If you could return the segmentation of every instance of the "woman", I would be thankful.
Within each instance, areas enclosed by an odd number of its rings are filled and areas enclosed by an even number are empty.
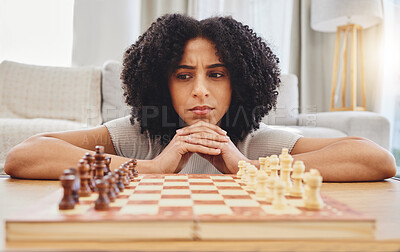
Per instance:
[[[141,173],[236,173],[238,160],[246,160],[258,166],[258,157],[276,154],[284,147],[289,149],[295,160],[304,160],[307,169],[314,168],[319,170],[325,181],[356,181],[379,180],[395,175],[394,158],[390,153],[369,140],[353,137],[329,139],[325,138],[307,138],[282,130],[274,130],[261,123],[261,118],[275,106],[280,82],[279,77],[278,59],[267,45],[249,28],[229,17],[217,17],[199,21],[177,14],[162,16],[125,52],[121,76],[127,104],[132,107],[131,115],[92,129],[38,135],[30,138],[11,150],[7,157],[5,171],[13,177],[55,179],[59,177],[63,169],[75,166],[85,152],[94,150],[96,145],[105,145],[105,152],[112,155],[112,170],[131,158],[138,159],[137,170]]]

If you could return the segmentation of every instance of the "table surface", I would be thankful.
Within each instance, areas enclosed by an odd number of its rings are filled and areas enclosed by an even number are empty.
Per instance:
[[[324,183],[322,187],[321,192],[338,200],[361,212],[368,214],[376,219],[376,234],[374,240],[360,241],[355,240],[337,241],[310,240],[304,241],[290,241],[286,240],[266,241],[165,241],[139,242],[107,243],[78,243],[54,244],[48,243],[6,244],[5,239],[4,221],[6,217],[25,207],[29,206],[50,193],[60,188],[59,181],[27,180],[14,179],[3,176],[0,180],[0,197],[1,201],[0,214],[1,221],[0,228],[0,250],[20,248],[51,248],[87,250],[110,250],[171,251],[239,251],[243,250],[272,251],[318,251],[322,250],[329,251],[400,251],[400,181],[393,179],[376,182],[354,183]]]

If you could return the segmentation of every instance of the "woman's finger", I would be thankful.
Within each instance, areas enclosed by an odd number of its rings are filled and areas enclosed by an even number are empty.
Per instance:
[[[181,129],[177,130],[177,134],[185,134],[190,131],[193,132],[193,131],[196,132],[200,130],[204,131],[208,131],[209,129],[221,135],[227,135],[227,132],[220,128],[219,126],[201,121],[198,122],[192,125],[185,127]]]

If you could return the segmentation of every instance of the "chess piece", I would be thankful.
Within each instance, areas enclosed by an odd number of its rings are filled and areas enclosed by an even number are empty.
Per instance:
[[[254,165],[249,165],[248,168],[248,177],[247,184],[244,190],[253,191],[256,189],[256,185],[257,169]]]
[[[274,186],[276,181],[277,181],[276,177],[272,176],[269,176],[267,180],[267,189],[266,202],[268,203],[272,203],[274,196]]]
[[[243,164],[243,171],[241,177],[241,183],[247,184],[247,177],[248,165],[250,165],[249,163],[245,162]]]
[[[111,173],[110,175],[112,178],[111,182],[111,186],[112,186],[116,196],[117,198],[120,192],[119,188],[117,184],[118,179],[119,175],[118,174],[114,172],[115,173]]]
[[[108,197],[108,187],[109,185],[107,181],[103,178],[104,179],[97,179],[96,181],[96,185],[99,195],[98,199],[95,202],[95,210],[108,210],[110,201]]]
[[[115,202],[116,195],[115,192],[113,185],[113,181],[114,183],[115,181],[112,175],[106,175],[105,177],[104,175],[104,180],[108,182],[108,188],[107,195],[110,201],[111,202]]]
[[[240,160],[239,162],[238,160],[238,167],[239,169],[237,173],[237,177],[240,178],[242,177],[243,173],[243,168],[245,164],[245,161],[244,160]]]
[[[280,167],[281,171],[280,172],[280,180],[284,182],[285,184],[285,193],[288,194],[289,194],[292,187],[292,183],[290,177],[291,167],[293,159],[289,154],[285,153],[280,156]],[[286,150],[288,149],[283,149]]]
[[[122,171],[122,176],[123,180],[122,181],[125,187],[129,185],[130,184],[130,180],[128,172],[128,169],[126,164],[124,164],[120,166],[120,171]]]
[[[288,155],[289,153],[288,148],[282,148],[282,151],[280,155],[279,154],[279,159],[281,159],[284,155]]]
[[[64,175],[73,175],[75,179],[72,188],[72,195],[76,203],[79,203],[79,199],[80,181],[80,177],[78,172],[77,169],[73,168],[68,168],[70,169],[65,169],[63,172]]]
[[[278,155],[271,155],[269,159],[270,164],[271,176],[272,176],[277,179],[279,179],[279,177],[278,172],[280,168],[279,167],[279,160],[277,156]]]
[[[123,181],[125,180],[124,173],[122,170],[118,169],[116,171],[115,169],[115,173],[119,176],[117,176],[117,185],[119,189],[120,192],[123,192],[124,188],[125,188],[124,183]]]
[[[59,209],[62,210],[74,209],[75,205],[75,200],[72,194],[72,191],[73,185],[75,181],[75,176],[73,175],[62,175],[60,178],[61,183],[64,190],[62,199],[61,200],[59,204]]]
[[[264,170],[269,178],[270,174],[271,176],[270,161],[270,157],[267,156],[265,162],[265,166]]]
[[[84,154],[83,160],[85,160],[89,166],[89,178],[90,176],[89,183],[89,187],[91,188],[92,192],[95,192],[96,190],[95,182],[94,178],[95,174],[95,170],[93,165],[94,161],[94,157],[88,152]]]
[[[77,168],[80,174],[80,188],[78,193],[80,197],[86,197],[91,195],[91,189],[89,185],[90,177],[89,173],[90,169],[89,165],[82,159],[80,159],[78,164]]]
[[[322,209],[323,205],[323,203],[322,199],[320,195],[320,188],[322,185],[322,177],[319,172],[315,169],[311,169],[310,172],[306,173],[305,176],[305,182],[307,186],[306,195],[304,199],[304,204],[306,208],[306,209],[313,210],[318,210]]]
[[[275,210],[285,210],[287,207],[287,202],[284,194],[285,190],[285,183],[282,181],[278,180],[275,182],[274,189],[274,197],[272,203],[272,205]]]
[[[132,159],[131,161],[130,159],[130,163],[134,164],[133,165],[133,176],[134,178],[138,177],[138,172],[136,168],[137,164],[137,160],[136,159]]]
[[[265,166],[266,158],[264,157],[260,157],[259,160],[259,168],[260,166],[259,170],[261,171],[265,171]]]
[[[260,170],[259,174],[257,176],[257,183],[255,196],[257,200],[266,200],[266,199],[268,192],[267,181],[268,177],[264,170]]]
[[[105,160],[105,167],[104,174],[106,175],[110,173],[111,171],[110,167],[111,161],[111,157],[106,157]]]
[[[296,161],[293,166],[293,169],[292,178],[294,182],[293,183],[293,187],[292,187],[290,192],[290,196],[297,197],[303,197],[304,195],[304,191],[303,187],[302,182],[304,175],[305,167],[303,161]]]
[[[94,156],[95,162],[94,161],[95,175],[95,179],[102,179],[104,175],[104,171],[106,168],[105,160],[104,147],[102,146],[95,146],[96,152]]]

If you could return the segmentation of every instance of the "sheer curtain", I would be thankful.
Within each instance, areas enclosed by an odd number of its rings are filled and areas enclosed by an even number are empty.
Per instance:
[[[381,92],[377,93],[376,106],[379,107],[379,112],[391,121],[392,151],[395,156],[396,156],[397,164],[400,170],[400,56],[400,33],[399,35],[400,27],[400,0],[383,0],[384,14],[384,19],[383,28],[384,32],[383,41],[384,39],[382,56],[383,64],[383,70],[382,87]]]
[[[74,0],[60,0],[56,1],[52,0],[0,0],[0,62],[4,60],[8,60],[31,64],[62,66],[69,66],[71,63],[72,39],[73,6]]]

